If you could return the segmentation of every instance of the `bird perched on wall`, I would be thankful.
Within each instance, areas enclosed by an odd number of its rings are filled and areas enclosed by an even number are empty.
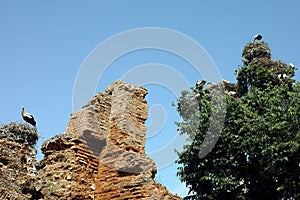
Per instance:
[[[262,35],[258,35],[260,34],[254,36],[254,40],[253,41],[257,40],[261,40],[262,39]]]
[[[28,123],[35,127],[36,127],[36,121],[35,121],[33,116],[31,114],[24,111],[24,106],[22,106],[22,112],[21,112],[23,120]]]

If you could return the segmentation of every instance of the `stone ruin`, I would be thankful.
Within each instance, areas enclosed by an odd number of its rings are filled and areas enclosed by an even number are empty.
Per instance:
[[[154,161],[148,157],[145,153],[146,130],[145,121],[148,115],[148,107],[145,98],[147,91],[145,88],[130,85],[121,81],[117,81],[106,88],[105,92],[99,93],[93,98],[77,112],[72,114],[70,121],[66,129],[65,133],[58,135],[46,141],[42,146],[42,150],[44,157],[41,161],[36,163],[34,172],[23,171],[30,178],[18,187],[24,195],[21,199],[97,199],[101,200],[120,199],[139,199],[160,200],[165,199],[174,200],[181,199],[179,196],[171,194],[165,187],[155,181],[154,178],[157,171]],[[35,160],[35,154],[30,153],[31,157]],[[32,146],[29,145],[32,153]],[[9,182],[8,186],[14,182]]]

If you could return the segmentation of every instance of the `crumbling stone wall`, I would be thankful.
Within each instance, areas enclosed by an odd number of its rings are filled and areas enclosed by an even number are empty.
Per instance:
[[[147,119],[148,109],[147,103],[144,99],[147,93],[146,89],[118,81],[106,88],[105,92],[97,94],[79,111],[73,114],[64,134],[57,135],[45,142],[42,146],[44,157],[40,162],[36,163],[36,151],[34,146],[38,137],[37,130],[25,124],[11,123],[0,128],[0,199],[47,199],[82,200],[91,199],[105,200],[118,199],[139,199],[160,200],[165,199],[176,200],[181,198],[172,194],[163,186],[153,181],[157,170],[154,161],[145,154],[146,131],[145,120]]]
[[[98,159],[87,149],[84,141],[76,135],[68,134],[62,134],[56,136],[45,142],[42,146],[42,151],[44,154],[44,159],[37,164],[37,173],[35,183],[34,183],[36,190],[42,193],[45,199],[94,199],[94,195],[96,186],[93,178],[97,175],[98,167]]]
[[[154,181],[154,177],[156,173],[156,167],[154,161],[145,155],[146,129],[145,123],[148,113],[148,107],[145,98],[147,91],[145,88],[129,85],[121,81],[117,81],[106,88],[105,92],[98,94],[94,97],[79,111],[72,114],[70,121],[64,134],[56,136],[43,144],[42,150],[46,157],[39,163],[38,168],[36,186],[46,199],[102,199],[106,200],[113,199],[181,199],[177,196],[173,195],[163,186]]]

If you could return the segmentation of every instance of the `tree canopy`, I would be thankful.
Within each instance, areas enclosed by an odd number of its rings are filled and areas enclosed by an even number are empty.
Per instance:
[[[237,82],[234,84],[226,82],[206,85],[198,84],[189,91],[184,91],[178,100],[177,109],[182,119],[177,125],[180,133],[189,135],[190,144],[185,146],[182,152],[178,152],[179,157],[176,162],[180,164],[177,175],[190,188],[190,195],[184,199],[300,199],[300,83],[293,79],[296,68],[292,64],[288,65],[281,61],[272,61],[271,56],[271,50],[266,42],[249,42],[242,51],[243,66],[236,70],[236,76]],[[223,121],[210,121],[211,114],[213,109],[211,100],[213,95],[219,95],[219,93],[213,93],[212,87],[222,84],[226,97],[226,114]],[[204,157],[199,156],[199,152],[203,146],[203,142],[206,135],[215,129],[208,130],[211,122],[214,127],[222,127],[217,123],[223,123],[220,137],[212,150]]]

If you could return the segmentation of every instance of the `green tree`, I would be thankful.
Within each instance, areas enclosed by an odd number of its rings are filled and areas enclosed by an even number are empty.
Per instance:
[[[190,195],[184,199],[300,199],[300,83],[293,79],[295,68],[292,64],[288,65],[280,61],[272,61],[270,47],[264,42],[251,42],[246,45],[242,53],[243,59],[243,66],[236,71],[237,84],[232,84],[225,82],[207,86],[198,84],[189,91],[183,91],[178,103],[177,109],[182,119],[177,125],[181,134],[188,134],[190,143],[184,147],[183,152],[178,152],[179,158],[176,162],[180,164],[177,175],[190,188]],[[217,121],[209,122],[213,108],[211,100],[213,95],[219,95],[211,92],[216,85],[223,85],[226,93],[226,116],[221,134],[216,144],[210,153],[203,158],[199,157],[199,152],[203,146],[203,141],[209,130],[210,123],[214,123],[213,127],[219,127]]]

